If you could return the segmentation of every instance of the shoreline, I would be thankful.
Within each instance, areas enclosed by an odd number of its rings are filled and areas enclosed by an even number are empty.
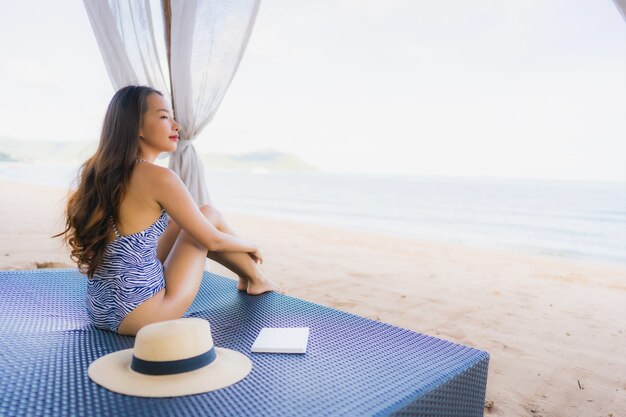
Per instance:
[[[507,250],[435,242],[263,217],[250,216],[223,211],[227,220],[241,236],[259,244],[265,255],[264,271],[293,296],[408,329],[487,351],[491,355],[486,399],[495,403],[484,415],[531,415],[553,416],[620,415],[626,413],[626,326],[622,317],[626,317],[626,266]],[[4,221],[1,227],[0,268],[35,268],[35,262],[52,262],[52,267],[75,267],[60,244],[49,238],[58,229],[66,191],[62,189],[0,180],[0,192],[8,202],[0,207]],[[210,271],[233,278],[233,273],[212,262]]]
[[[378,197],[372,193],[362,180],[354,182],[348,174],[332,178],[299,181],[298,174],[270,173],[262,175],[207,170],[207,182],[215,194],[214,202],[223,212],[330,227],[348,231],[361,231],[383,236],[488,249],[503,250],[622,266],[626,266],[626,236],[618,232],[624,228],[624,188],[614,183],[598,183],[598,187],[580,186],[581,182],[573,182],[565,188],[551,188],[554,180],[522,181],[517,185],[505,179],[479,180],[471,179],[463,180],[415,178],[410,180],[404,177],[392,182],[380,182],[381,176],[372,176]],[[41,186],[66,187],[75,179],[74,164],[37,165],[18,163],[16,167],[0,165],[0,179]],[[292,197],[282,196],[284,186],[296,190]],[[357,175],[353,178],[365,178],[369,176]]]
[[[280,218],[280,216],[274,216],[255,214],[247,214],[237,210],[228,211],[220,210],[229,217],[238,218],[250,218],[256,221],[264,221],[284,223],[288,223],[296,227],[307,226],[326,229],[346,233],[360,234],[364,237],[380,238],[403,241],[409,244],[440,245],[445,247],[474,250],[505,255],[513,253],[533,257],[547,258],[557,261],[573,262],[585,265],[592,265],[600,267],[607,267],[626,268],[626,263],[617,260],[591,257],[587,255],[571,254],[553,249],[529,246],[488,243],[469,243],[454,239],[450,241],[444,241],[440,239],[421,237],[417,237],[410,234],[401,234],[396,232],[356,227],[323,224],[315,221],[310,221]]]
[[[503,244],[482,242],[478,243],[469,243],[456,238],[445,241],[440,239],[425,237],[418,237],[408,233],[402,233],[371,228],[325,224],[312,220],[282,218],[278,215],[265,215],[256,213],[248,214],[244,213],[239,210],[222,210],[218,207],[227,217],[240,218],[249,218],[259,222],[267,221],[285,224],[289,223],[293,226],[308,226],[346,233],[360,234],[364,237],[391,239],[404,241],[410,244],[437,245],[453,248],[476,250],[483,252],[491,252],[504,255],[515,253],[532,257],[548,258],[558,261],[572,262],[603,267],[626,268],[626,263],[616,260],[596,258],[588,255],[570,254],[553,249],[528,246]],[[40,189],[49,194],[56,194],[64,196],[68,190],[58,186],[42,183],[34,183],[29,181],[0,178],[0,189],[11,184],[19,184],[28,189]],[[4,263],[0,260],[0,269],[5,269]],[[57,201],[57,203],[64,203],[64,201]],[[61,214],[57,205],[58,214]]]

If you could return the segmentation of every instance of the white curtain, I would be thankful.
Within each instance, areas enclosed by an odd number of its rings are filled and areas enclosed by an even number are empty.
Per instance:
[[[166,58],[159,59],[149,0],[83,0],[110,78],[115,90],[130,84],[149,85],[163,92],[173,105],[177,119],[182,126],[181,135],[177,151],[170,156],[170,166],[181,178],[198,204],[211,203],[204,176],[204,168],[192,142],[213,118],[236,72],[248,42],[261,0],[171,0],[171,75],[168,70]],[[171,77],[173,100],[166,80]],[[162,8],[155,13],[162,15]]]
[[[170,168],[177,171],[192,193],[206,192],[202,164],[191,142],[213,118],[236,72],[246,47],[257,13],[260,0],[173,0],[171,4],[171,71],[175,109],[178,120],[183,126],[182,138],[189,140],[179,142],[178,150],[170,157]]]
[[[625,21],[626,21],[626,0],[614,0],[614,2],[620,13]]]
[[[164,93],[167,99],[171,100],[169,85],[166,81],[167,65],[162,66],[159,60],[153,26],[150,6],[148,0],[130,0],[124,1],[108,0],[84,0],[85,7],[109,76],[115,91],[127,85],[149,85]]]

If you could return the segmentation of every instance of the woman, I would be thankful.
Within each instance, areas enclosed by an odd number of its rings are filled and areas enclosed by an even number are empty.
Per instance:
[[[76,261],[80,270],[88,276],[87,306],[89,317],[96,326],[126,335],[134,335],[145,324],[182,317],[196,296],[201,282],[206,256],[219,262],[239,275],[238,289],[252,295],[279,290],[271,281],[264,277],[257,265],[263,258],[257,246],[236,236],[217,210],[207,205],[198,207],[182,182],[172,170],[152,164],[159,154],[176,150],[180,128],[161,93],[151,88],[142,86],[127,86],[118,91],[110,102],[105,118],[98,150],[82,166],[78,187],[68,198],[66,228],[61,234],[70,246],[72,259]]]

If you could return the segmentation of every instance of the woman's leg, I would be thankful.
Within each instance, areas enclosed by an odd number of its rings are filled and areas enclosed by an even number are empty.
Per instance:
[[[216,261],[223,265],[238,275],[239,279],[237,286],[238,290],[242,291],[246,291],[250,294],[258,294],[267,291],[266,279],[258,266],[247,252],[208,252],[207,257]],[[219,230],[233,236],[237,236],[235,232],[227,223],[219,211],[210,205],[208,218],[215,226]],[[269,289],[274,290],[279,290],[271,282]]]
[[[243,252],[207,252],[207,257],[223,265],[238,275],[239,279],[237,286],[238,290],[247,292],[252,295],[259,294],[271,290],[280,291],[272,282],[266,279],[259,267],[247,253]],[[166,259],[180,228],[175,222],[171,221],[160,240],[157,252],[157,256],[162,260]],[[212,206],[208,205],[201,208],[208,220],[219,230],[233,236],[237,236],[232,228],[227,224],[219,211]]]
[[[164,269],[166,288],[144,302],[128,314],[121,323],[118,329],[118,333],[128,335],[135,335],[140,328],[151,323],[180,318],[190,306],[198,292],[201,283],[206,257],[210,256],[238,274],[244,275],[250,280],[247,286],[248,294],[258,294],[268,291],[278,289],[272,282],[264,278],[250,256],[246,253],[209,252],[190,235],[179,227],[175,222],[171,221],[159,242],[157,248],[157,255],[158,259],[165,258]],[[224,232],[232,231],[223,221],[218,211],[208,206],[203,206],[199,209],[211,222],[217,222]]]
[[[173,247],[176,240],[181,229],[179,225],[170,218],[168,225],[162,236],[160,238],[157,245],[157,258],[164,264]]]
[[[126,335],[135,335],[140,328],[151,323],[180,318],[190,306],[196,296],[201,283],[206,256],[206,249],[202,246],[190,235],[184,231],[180,231],[164,265],[165,285],[164,289],[138,306],[125,317],[118,328],[118,333]]]

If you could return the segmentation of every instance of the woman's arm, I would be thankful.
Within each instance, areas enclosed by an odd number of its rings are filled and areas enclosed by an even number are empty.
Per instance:
[[[258,251],[257,247],[252,243],[219,231],[202,213],[194,201],[186,187],[177,175],[169,169],[155,166],[157,168],[150,177],[154,183],[152,186],[155,191],[155,199],[181,228],[187,232],[209,251],[222,252],[243,252],[254,253]]]

